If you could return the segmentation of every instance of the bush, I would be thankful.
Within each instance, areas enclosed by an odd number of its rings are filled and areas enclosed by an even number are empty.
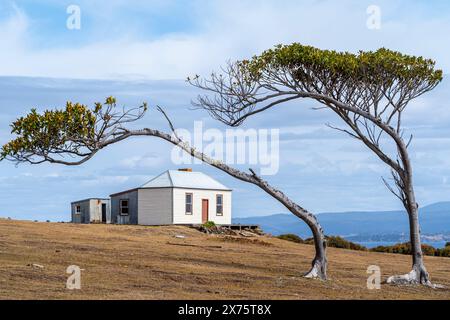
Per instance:
[[[338,236],[326,236],[327,246],[330,247],[347,249],[354,250],[365,251],[368,249],[367,248],[361,245],[354,243],[343,238]]]
[[[432,256],[436,255],[436,250],[440,250],[438,249],[437,249],[429,245],[423,244],[422,246],[422,250],[424,255]]]
[[[374,248],[371,249],[371,251],[378,252],[392,253],[403,254],[411,254],[411,247],[409,243],[400,243],[390,246],[378,246]]]
[[[396,244],[392,246],[379,246],[371,249],[371,251],[378,252],[383,252],[401,254],[411,254],[411,246],[409,242],[405,242],[407,243],[402,243]],[[433,256],[450,257],[450,247],[446,246],[446,247],[441,249],[433,247],[429,245],[423,244],[422,249],[424,255]]]
[[[216,227],[216,224],[212,221],[208,221],[206,222],[202,225],[202,226],[207,229]]]
[[[404,243],[400,243],[390,246],[380,246],[370,249],[358,244],[354,243],[343,238],[338,236],[325,236],[328,247],[340,248],[353,250],[379,252],[399,254],[411,254],[411,246],[409,242]],[[450,257],[450,243],[448,242],[444,248],[439,249],[423,243],[422,248],[423,254],[429,256]],[[285,234],[277,236],[277,238],[297,243],[314,245],[314,238],[308,238],[304,240],[300,237],[294,234]]]
[[[358,244],[351,242],[338,236],[325,236],[328,248],[329,247],[341,248],[355,250],[360,250],[364,251],[368,249]],[[309,244],[314,245],[314,238],[308,238],[304,240],[298,236],[294,234],[284,234],[277,236],[277,238],[297,243],[305,244]]]
[[[285,234],[277,236],[277,238],[293,242],[298,243],[304,243],[303,239],[297,235],[293,234]]]
[[[450,257],[450,246],[446,246],[445,248],[440,249],[436,249],[435,255],[437,256],[444,257]]]
[[[308,238],[304,240],[303,243],[306,244],[314,245],[314,238]]]

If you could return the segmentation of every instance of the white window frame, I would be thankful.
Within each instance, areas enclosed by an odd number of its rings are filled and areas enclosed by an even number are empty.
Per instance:
[[[128,216],[130,215],[129,206],[129,199],[120,199],[119,202],[119,210],[120,208],[119,215],[122,216]],[[123,208],[127,208],[128,213],[123,213]],[[126,201],[127,203],[127,205],[125,206],[123,206],[123,201]]]
[[[193,215],[193,193],[185,193],[185,214],[188,215]],[[190,196],[191,201],[189,204],[187,200],[189,194]],[[190,213],[187,209],[188,203],[190,206],[190,210],[191,208]]]
[[[76,205],[75,208],[75,214],[80,215],[81,213],[81,205]]]
[[[217,194],[216,197],[216,216],[223,216],[224,214],[224,198],[223,194]],[[219,204],[218,200],[219,196],[221,198],[221,202],[220,206],[221,210],[220,211],[222,212],[219,212]]]

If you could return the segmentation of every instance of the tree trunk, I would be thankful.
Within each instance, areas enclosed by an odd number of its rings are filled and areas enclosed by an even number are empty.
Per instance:
[[[312,267],[310,271],[304,275],[307,278],[318,278],[323,280],[327,280],[327,270],[326,247],[326,241],[324,236],[323,231],[316,219],[316,222],[310,225],[309,225],[313,233],[315,248],[315,257],[312,263]]]
[[[412,210],[409,214],[410,232],[410,238],[412,254],[413,262],[413,266],[412,271],[415,275],[415,281],[420,284],[429,285],[431,284],[428,273],[425,267],[423,260],[423,254],[421,244],[420,231],[418,217],[418,204],[412,205],[413,206]]]
[[[406,151],[406,147],[402,146],[404,148],[401,153],[402,157],[402,161],[405,169],[402,179],[404,186],[404,192],[405,200],[404,205],[408,215],[410,232],[410,240],[412,259],[412,270],[407,274],[388,277],[387,283],[396,284],[420,284],[430,286],[432,286],[429,275],[425,267],[423,260],[423,254],[421,244],[419,221],[418,214],[419,216],[419,206],[416,201],[412,177],[412,169],[409,157]]]
[[[410,239],[412,259],[412,270],[408,274],[402,275],[398,275],[392,276],[388,278],[387,283],[394,284],[404,285],[409,284],[421,284],[423,285],[432,286],[429,275],[424,264],[423,259],[423,254],[421,246],[420,231],[418,217],[418,208],[417,204],[411,204],[413,203],[407,205],[407,209],[409,218],[410,234]]]

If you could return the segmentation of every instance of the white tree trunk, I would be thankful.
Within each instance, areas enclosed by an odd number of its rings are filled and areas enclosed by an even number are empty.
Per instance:
[[[425,267],[423,259],[423,254],[421,244],[419,221],[419,207],[416,201],[413,183],[412,172],[412,168],[406,146],[402,143],[398,143],[399,152],[404,168],[404,172],[400,176],[403,182],[404,186],[402,190],[405,198],[404,205],[408,215],[409,220],[410,238],[412,261],[412,269],[408,274],[402,275],[392,276],[388,278],[387,283],[394,284],[420,284],[430,286],[432,286],[429,275]]]

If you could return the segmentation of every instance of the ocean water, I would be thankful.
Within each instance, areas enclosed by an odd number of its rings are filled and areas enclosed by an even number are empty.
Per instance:
[[[390,242],[384,241],[386,242],[380,241],[363,242],[359,242],[353,241],[368,248],[373,248],[379,246],[391,246],[396,244],[400,242]],[[434,247],[435,248],[444,248],[446,243],[446,241],[422,241],[422,244],[426,244]]]

